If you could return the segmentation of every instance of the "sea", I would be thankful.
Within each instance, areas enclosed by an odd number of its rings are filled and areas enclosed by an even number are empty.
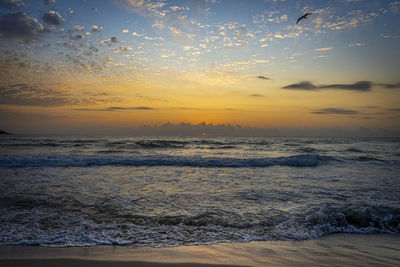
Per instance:
[[[398,234],[400,230],[400,138],[234,137],[108,137],[1,135],[0,140],[0,245],[37,245],[55,247],[107,245],[123,245],[163,247],[231,242],[314,239],[333,233],[375,233]]]

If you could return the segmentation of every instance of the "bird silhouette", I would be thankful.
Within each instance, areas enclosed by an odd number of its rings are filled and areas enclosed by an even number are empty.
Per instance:
[[[297,24],[298,24],[300,20],[305,19],[307,19],[307,16],[313,14],[311,13],[307,13],[297,19],[296,25]]]

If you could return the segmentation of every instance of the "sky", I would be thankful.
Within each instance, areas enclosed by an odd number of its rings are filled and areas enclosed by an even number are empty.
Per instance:
[[[147,126],[176,125],[220,124],[271,129],[288,129],[292,132],[332,129],[365,133],[371,130],[378,135],[388,133],[400,134],[400,1],[350,0],[306,1],[274,0],[188,0],[184,1],[148,0],[0,0],[0,130],[19,133],[115,133],[120,130]],[[297,19],[306,13],[312,13],[297,23]]]

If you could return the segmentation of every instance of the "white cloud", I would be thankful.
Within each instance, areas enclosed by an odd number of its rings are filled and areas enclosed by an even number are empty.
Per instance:
[[[351,43],[347,46],[352,47],[361,47],[365,45],[364,43]]]
[[[85,27],[80,25],[76,25],[75,27],[74,25],[74,29],[78,31],[82,31],[86,28]]]
[[[132,48],[128,46],[121,46],[117,49],[122,52],[126,52],[132,50]]]
[[[318,48],[314,50],[320,52],[329,51],[333,49],[333,47],[325,47],[323,48]]]
[[[285,14],[279,17],[271,18],[267,19],[268,22],[280,23],[285,22],[288,20],[288,16]]]
[[[153,22],[152,28],[156,28],[160,30],[162,30],[164,28],[164,24],[162,22],[158,21],[157,20],[154,24]]]
[[[104,29],[102,28],[104,27],[99,27],[95,25],[92,25],[91,30],[93,32],[99,32]]]

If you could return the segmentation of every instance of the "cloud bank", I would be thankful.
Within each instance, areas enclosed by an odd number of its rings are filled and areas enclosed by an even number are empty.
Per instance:
[[[315,85],[311,82],[307,81],[297,83],[293,84],[282,87],[282,89],[304,90],[315,91],[317,90],[330,89],[346,90],[350,91],[367,92],[372,89],[373,83],[369,81],[359,81],[352,84],[335,84],[319,85]]]
[[[340,108],[323,108],[325,109],[321,109],[311,112],[313,114],[330,114],[347,115],[352,115],[361,113],[359,111],[346,109]]]
[[[22,12],[13,13],[5,14],[0,17],[0,35],[8,39],[19,42],[23,42],[28,43],[33,41],[37,39],[38,34],[42,33],[44,29],[43,25],[39,23],[36,19],[30,17],[26,14]]]
[[[393,89],[400,88],[400,82],[396,83],[374,83],[370,81],[358,81],[354,83],[350,84],[326,84],[316,85],[309,81],[303,81],[296,83],[292,84],[282,87],[282,89],[300,90],[311,91],[316,91],[320,90],[329,89],[346,90],[351,91],[366,92],[371,91],[374,86],[378,87],[382,87],[388,89]]]

